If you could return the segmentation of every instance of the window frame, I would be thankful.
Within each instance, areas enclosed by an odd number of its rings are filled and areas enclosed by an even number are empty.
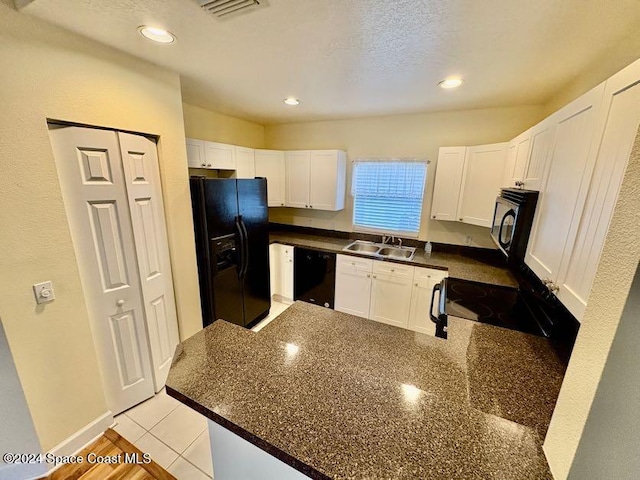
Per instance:
[[[353,203],[352,213],[351,217],[352,231],[358,233],[385,235],[408,238],[418,238],[421,230],[424,210],[424,196],[427,189],[428,179],[428,167],[430,163],[428,160],[408,159],[399,158],[397,159],[364,159],[353,161],[352,182],[357,163],[395,162],[400,163],[421,163],[425,164],[425,172],[420,201],[420,212],[418,224],[418,228],[416,232],[410,231],[395,230],[373,227],[359,225],[355,223],[356,209],[356,204],[357,196],[353,194],[353,182],[351,185],[351,195]],[[383,195],[377,198],[384,198]]]

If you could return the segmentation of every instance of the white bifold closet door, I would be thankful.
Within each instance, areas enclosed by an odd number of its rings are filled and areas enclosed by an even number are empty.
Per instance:
[[[50,133],[60,182],[81,277],[108,407],[115,415],[150,397],[164,386],[174,349],[178,342],[177,322],[155,142],[143,136],[100,129],[51,125]]]

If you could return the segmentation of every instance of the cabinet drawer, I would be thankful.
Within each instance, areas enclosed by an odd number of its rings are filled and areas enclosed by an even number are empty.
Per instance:
[[[413,278],[415,282],[423,280],[431,280],[436,282],[440,282],[444,278],[448,276],[448,272],[445,270],[433,269],[429,268],[415,267],[414,276]]]
[[[342,255],[337,255],[337,269],[348,272],[359,271],[371,273],[372,272],[373,266],[373,260],[354,256]]]
[[[411,279],[413,276],[414,267],[407,265],[402,265],[395,263],[388,262],[374,261],[373,264],[373,273],[387,275],[391,275],[397,278],[402,278],[406,277]]]

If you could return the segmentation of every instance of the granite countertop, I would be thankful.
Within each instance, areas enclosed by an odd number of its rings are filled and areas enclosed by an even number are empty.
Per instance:
[[[176,352],[167,382],[167,393],[312,478],[477,479],[552,479],[541,446],[566,368],[546,339],[450,316],[447,341],[301,302],[297,302],[257,333],[220,320],[182,343]]]
[[[447,270],[451,277],[510,287],[517,287],[518,283],[508,269],[490,265],[479,260],[456,254],[440,252],[433,252],[429,255],[425,254],[424,250],[418,249],[412,261],[376,258],[376,260],[387,261],[415,266]],[[352,239],[338,238],[328,236],[304,234],[292,232],[270,232],[270,242],[315,249],[335,253],[371,258],[371,256],[350,252],[341,250],[355,240]]]

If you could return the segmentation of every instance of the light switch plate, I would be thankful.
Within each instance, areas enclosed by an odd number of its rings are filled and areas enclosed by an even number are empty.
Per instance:
[[[49,303],[55,299],[55,295],[51,281],[41,282],[43,283],[34,284],[33,287],[34,293],[36,300],[37,304]]]

